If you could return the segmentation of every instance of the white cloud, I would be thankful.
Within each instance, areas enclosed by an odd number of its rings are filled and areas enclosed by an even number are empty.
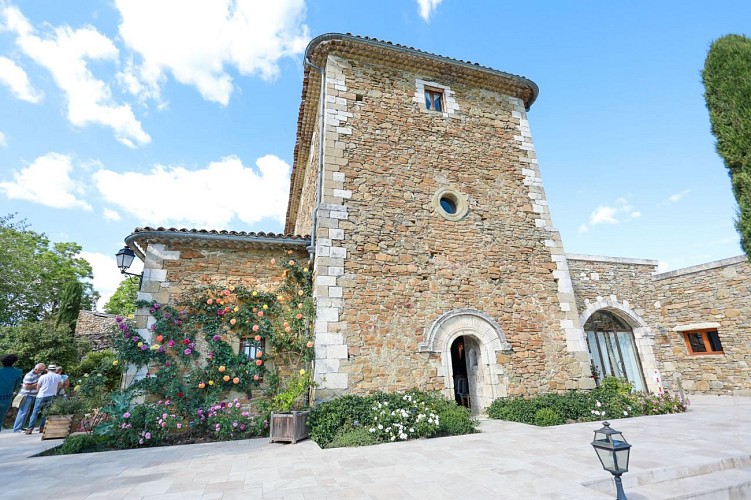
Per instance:
[[[6,148],[7,146],[7,139],[4,133],[0,132],[0,148]]]
[[[111,255],[93,252],[82,252],[78,255],[91,263],[93,274],[92,286],[100,293],[100,298],[97,304],[97,310],[102,311],[103,307],[117,288],[119,284],[124,278],[117,267],[115,256],[116,251],[120,248],[115,248]],[[128,271],[135,274],[140,274],[143,269],[142,263],[137,257]]]
[[[16,7],[6,7],[0,11],[0,20],[4,20],[5,27],[17,34],[17,44],[23,52],[37,63],[49,70],[58,87],[64,92],[67,99],[67,117],[71,123],[80,127],[96,124],[112,128],[118,141],[130,147],[150,143],[150,137],[144,131],[129,105],[116,103],[113,99],[108,85],[94,76],[87,64],[87,60],[117,62],[120,54],[112,41],[92,27],[87,27],[75,30],[67,26],[49,28],[50,32],[37,36],[34,29],[29,22]]]
[[[4,192],[9,199],[20,199],[30,201],[55,208],[81,208],[85,210],[91,210],[91,206],[76,196],[83,194],[84,190],[82,184],[72,179],[70,175],[73,168],[70,157],[59,153],[50,152],[43,156],[39,157],[29,166],[13,173],[14,180],[10,182],[0,182],[0,192]]]
[[[37,103],[41,101],[43,97],[43,93],[33,88],[25,71],[17,64],[13,60],[0,56],[0,83],[8,87],[13,95],[18,99],[33,103]]]
[[[589,222],[590,225],[603,224],[616,224],[619,222],[615,217],[617,210],[616,208],[608,206],[600,206],[590,215]]]
[[[164,72],[169,71],[180,83],[195,86],[205,99],[227,105],[233,89],[232,78],[227,70],[231,68],[246,76],[260,75],[264,79],[273,79],[279,72],[278,59],[301,54],[309,39],[308,27],[302,23],[305,15],[305,0],[213,0],[208,2],[203,0],[116,0],[115,4],[122,18],[119,28],[120,35],[126,46],[139,54],[144,60],[139,68],[129,67],[120,76],[121,81],[134,94],[155,98]]]
[[[601,224],[619,224],[619,216],[627,216],[633,219],[641,217],[641,212],[634,209],[626,198],[617,198],[612,206],[608,205],[602,205],[596,208],[590,215],[587,223],[581,224],[578,229],[578,233],[585,233],[589,231],[590,226]]]
[[[430,17],[436,9],[442,0],[417,0],[418,7],[418,11],[420,16],[425,22],[429,22]]]
[[[691,191],[687,189],[672,195],[668,197],[668,201],[674,203],[678,202],[690,192]]]
[[[105,208],[103,212],[103,215],[105,219],[113,221],[118,221],[122,220],[120,215],[117,211],[106,208]]]
[[[253,168],[244,166],[239,158],[230,156],[209,164],[205,169],[191,171],[179,166],[156,166],[149,173],[131,172],[120,173],[103,169],[94,174],[94,182],[104,198],[122,211],[129,213],[147,225],[182,225],[219,229],[227,227],[234,217],[249,225],[268,217],[283,224],[286,213],[288,194],[290,166],[276,156],[267,155],[257,160],[258,174]]]

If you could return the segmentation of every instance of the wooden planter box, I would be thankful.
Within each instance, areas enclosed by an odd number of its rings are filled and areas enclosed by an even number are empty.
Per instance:
[[[298,441],[308,437],[307,421],[310,411],[307,410],[303,411],[294,411],[286,413],[271,413],[270,422],[270,442],[288,442],[294,444]]]
[[[66,438],[70,433],[71,423],[74,415],[53,415],[47,417],[42,438],[43,439],[47,439]]]

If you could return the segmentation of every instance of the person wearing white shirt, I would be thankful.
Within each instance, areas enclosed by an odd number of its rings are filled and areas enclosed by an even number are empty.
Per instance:
[[[57,368],[55,364],[47,366],[47,373],[40,377],[38,383],[38,391],[33,411],[30,418],[29,427],[25,430],[26,434],[31,434],[34,428],[34,425],[39,415],[44,408],[50,405],[57,394],[62,384],[62,377],[56,372]],[[42,416],[40,424],[40,432],[42,432],[46,421],[46,417]]]

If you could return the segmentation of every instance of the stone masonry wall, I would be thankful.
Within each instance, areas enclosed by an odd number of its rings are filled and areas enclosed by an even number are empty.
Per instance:
[[[409,388],[444,389],[448,374],[441,372],[440,353],[417,352],[430,323],[448,311],[467,308],[483,312],[498,322],[514,351],[491,361],[498,364],[510,394],[526,394],[586,386],[591,380],[583,375],[588,362],[565,257],[558,233],[552,227],[523,106],[518,99],[465,85],[449,76],[431,77],[329,56],[327,87],[324,204],[318,223],[329,235],[319,234],[316,253],[316,289],[319,299],[316,347],[320,365],[327,364],[317,374],[322,390],[363,392]],[[450,221],[438,215],[432,201],[438,188],[453,186],[468,200],[469,211],[461,221]],[[451,113],[429,112],[415,95],[417,84],[436,81],[456,103]]]
[[[749,361],[751,357],[751,266],[745,257],[736,257],[655,276],[655,286],[660,304],[659,314],[660,334],[665,340],[656,344],[658,357],[663,360],[662,370],[666,381],[672,381],[675,374],[680,374],[683,386],[689,392],[721,394],[733,393],[751,395],[751,377],[749,373]],[[681,330],[704,326],[708,324],[717,328],[724,352],[722,355],[689,355]]]
[[[76,323],[75,335],[81,337],[86,338],[91,344],[93,350],[97,351],[111,348],[113,345],[113,329],[116,325],[114,314],[110,314],[93,311],[80,310]]]

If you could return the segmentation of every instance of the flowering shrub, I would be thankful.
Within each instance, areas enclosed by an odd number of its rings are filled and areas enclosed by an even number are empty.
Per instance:
[[[455,435],[475,432],[477,423],[470,415],[468,410],[457,405],[453,400],[449,401],[437,394],[413,390],[406,393],[379,393],[369,396],[346,395],[321,404],[314,408],[308,420],[311,438],[323,448],[341,446],[360,446],[378,443],[446,435]]]
[[[405,440],[423,437],[430,437],[438,432],[439,424],[439,417],[432,406],[430,406],[416,394],[408,394],[394,396],[383,394],[375,395],[372,411],[372,421],[369,432],[373,434],[378,441],[386,441]]]
[[[208,433],[218,440],[222,440],[239,439],[252,436],[254,432],[255,426],[254,419],[247,410],[244,410],[239,400],[236,398],[229,402],[223,402],[212,405],[207,409],[199,409],[196,414],[198,418],[195,425],[204,427]]]

